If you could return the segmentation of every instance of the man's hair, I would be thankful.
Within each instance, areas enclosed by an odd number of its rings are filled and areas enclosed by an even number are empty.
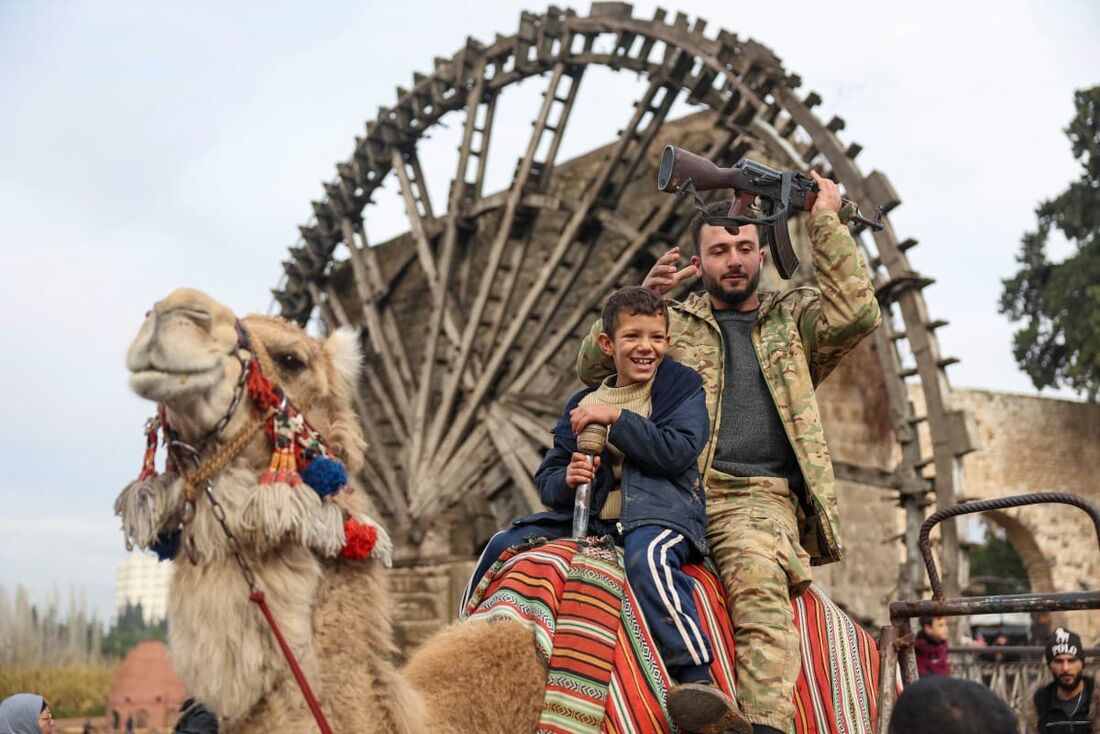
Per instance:
[[[702,212],[696,211],[689,225],[691,245],[681,248],[684,254],[689,258],[693,256],[701,256],[700,247],[701,230],[705,223]],[[705,210],[707,215],[713,217],[727,217],[734,202],[730,199],[724,199],[707,204]],[[754,207],[747,214],[756,217],[760,216],[761,212]]]
[[[933,675],[921,679],[904,690],[898,699],[889,723],[889,734],[1014,734],[1018,731],[1016,716],[1006,703],[986,687],[975,682],[956,678]]]
[[[691,240],[691,246],[682,249],[691,250],[683,253],[688,257],[701,256],[700,245],[701,230],[705,223],[702,212],[696,211],[689,225]],[[727,217],[734,200],[728,199],[708,203],[705,208],[706,214],[713,217]]]
[[[667,307],[661,296],[646,288],[638,286],[629,286],[614,292],[607,301],[602,312],[602,321],[603,331],[613,338],[619,323],[622,314],[636,315],[663,316],[667,328],[669,319]]]

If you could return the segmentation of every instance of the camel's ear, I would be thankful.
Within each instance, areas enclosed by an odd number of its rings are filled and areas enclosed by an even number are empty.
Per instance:
[[[323,348],[331,359],[337,373],[348,389],[354,392],[357,388],[362,364],[362,356],[360,345],[359,331],[351,327],[340,327],[333,332],[325,339]]]

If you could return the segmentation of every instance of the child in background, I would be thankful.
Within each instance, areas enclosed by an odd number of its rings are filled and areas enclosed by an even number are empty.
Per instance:
[[[919,676],[923,677],[927,675],[950,675],[951,667],[948,657],[948,627],[946,618],[925,616],[920,618],[921,630],[917,635],[914,645]]]

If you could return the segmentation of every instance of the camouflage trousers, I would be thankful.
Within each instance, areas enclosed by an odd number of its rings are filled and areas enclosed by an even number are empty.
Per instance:
[[[810,558],[799,542],[795,505],[786,480],[772,477],[735,478],[712,469],[708,474],[707,496],[708,544],[724,585],[736,643],[735,673],[738,702],[750,722],[789,732],[794,718],[794,691],[801,664],[799,635],[794,625],[791,597],[802,593],[811,583]]]

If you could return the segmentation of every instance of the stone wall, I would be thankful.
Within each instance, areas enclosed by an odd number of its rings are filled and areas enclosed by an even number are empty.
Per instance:
[[[1046,491],[1070,492],[1100,503],[1100,405],[980,390],[954,390],[955,407],[970,411],[979,427],[982,448],[964,457],[964,483],[960,501]],[[815,579],[830,595],[858,617],[879,624],[887,622],[886,602],[896,598],[898,570],[904,559],[900,536],[904,527],[904,515],[886,490],[840,481],[837,488],[847,555],[845,562],[815,569]],[[988,514],[987,519],[1002,528],[1024,562],[1034,591],[1075,591],[1100,588],[1100,550],[1087,515],[1074,507],[1046,505]],[[819,400],[833,459],[886,469],[897,460],[897,448],[890,430],[873,350],[865,344],[845,361],[841,368],[820,387]],[[1055,620],[1079,632],[1088,645],[1100,643],[1100,611],[1067,613]],[[909,391],[917,414],[925,412],[918,383]]]
[[[956,405],[973,412],[981,433],[983,449],[964,458],[965,490],[963,499],[980,499],[1034,492],[1053,491],[1075,493],[1100,504],[1100,405],[1054,399],[977,390],[956,390]],[[991,518],[1002,526],[1027,567],[1034,591],[1076,591],[1100,588],[1100,551],[1093,526],[1084,512],[1061,504],[1012,509]],[[1066,613],[1058,622],[1080,633],[1087,646],[1100,643],[1100,611]]]

